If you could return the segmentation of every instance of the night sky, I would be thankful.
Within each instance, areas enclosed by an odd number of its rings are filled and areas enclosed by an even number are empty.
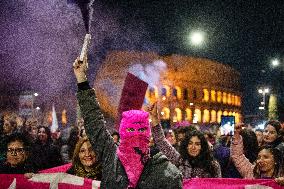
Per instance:
[[[177,54],[209,58],[230,65],[241,73],[241,80],[244,98],[243,99],[244,115],[257,113],[261,97],[257,92],[257,87],[265,85],[275,88],[284,81],[280,71],[272,69],[269,63],[272,58],[279,58],[284,65],[284,0],[249,0],[245,1],[235,0],[230,1],[216,0],[212,1],[192,0],[134,1],[113,0],[105,2],[105,1],[95,1],[93,6],[94,10],[91,32],[93,40],[89,58],[91,63],[90,65],[91,79],[93,79],[96,71],[106,54],[110,50],[131,50],[154,51],[162,55]],[[55,0],[16,0],[10,1],[0,2],[0,38],[1,44],[0,53],[1,67],[0,71],[1,77],[0,87],[1,93],[14,94],[26,90],[32,90],[49,96],[53,96],[62,91],[71,90],[75,91],[75,79],[72,73],[71,65],[74,59],[79,53],[85,33],[84,23],[78,6],[71,1]],[[189,32],[198,29],[206,32],[206,44],[199,48],[190,46],[187,40]]]

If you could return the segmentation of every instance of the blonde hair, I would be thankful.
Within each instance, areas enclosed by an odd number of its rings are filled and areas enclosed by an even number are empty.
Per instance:
[[[85,168],[84,167],[81,162],[79,157],[80,149],[85,142],[90,142],[88,138],[86,137],[82,137],[84,138],[79,138],[79,139],[75,147],[72,160],[72,165],[74,168],[75,175],[78,176],[83,177],[90,178],[98,180],[101,180],[101,177],[102,167],[101,165],[96,156],[96,162],[92,165],[91,170],[90,172],[86,172]]]
[[[82,166],[81,162],[79,158],[79,154],[81,146],[86,142],[89,142],[89,139],[86,137],[82,137],[84,138],[79,138],[78,142],[77,142],[73,153],[72,162],[73,165],[78,165]]]

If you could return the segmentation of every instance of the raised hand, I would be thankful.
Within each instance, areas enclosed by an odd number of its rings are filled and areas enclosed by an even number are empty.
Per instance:
[[[87,57],[84,58],[83,62],[79,60],[79,57],[74,61],[73,66],[73,70],[78,83],[81,83],[87,81],[87,74],[88,66]]]
[[[234,138],[237,140],[241,139],[240,138],[240,131],[243,129],[241,128],[245,125],[243,123],[239,123],[235,125],[234,132]]]
[[[149,112],[151,121],[151,124],[153,127],[158,125],[160,122],[160,120],[157,108],[157,102],[154,103],[146,108],[146,111]]]

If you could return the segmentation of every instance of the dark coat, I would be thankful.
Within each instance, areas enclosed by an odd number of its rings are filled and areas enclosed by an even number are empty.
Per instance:
[[[51,143],[44,144],[40,144],[38,141],[32,148],[31,150],[31,154],[30,159],[33,166],[37,171],[46,169],[58,166],[63,164],[61,157],[60,150],[58,146],[54,145]]]
[[[35,172],[33,168],[30,164],[26,162],[23,164],[16,167],[11,167],[10,164],[7,163],[3,161],[1,162],[0,163],[0,174],[21,174]]]
[[[85,127],[88,138],[89,138],[93,148],[101,162],[103,167],[102,174],[101,188],[114,189],[124,189],[128,187],[129,181],[126,173],[123,166],[118,157],[116,153],[117,147],[112,138],[110,134],[107,130],[105,125],[105,121],[98,103],[96,99],[95,91],[91,89],[86,90],[79,90],[77,96],[80,107],[84,120]],[[150,189],[161,188],[165,189],[182,188],[182,176],[180,172],[174,165],[169,162],[165,156],[160,153],[158,153],[151,158],[146,164],[142,173],[139,181],[136,188],[143,189]]]

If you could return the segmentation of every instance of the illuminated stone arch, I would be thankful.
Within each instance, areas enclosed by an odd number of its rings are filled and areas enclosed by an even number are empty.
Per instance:
[[[238,96],[238,106],[241,106],[241,98],[242,97]]]
[[[188,108],[186,108],[186,120],[188,121],[192,121],[193,117],[192,112],[192,110]]]
[[[223,92],[222,99],[223,104],[226,104],[227,102],[227,93],[225,92]]]
[[[228,116],[228,112],[226,111],[224,111],[223,114],[224,116]]]
[[[208,89],[203,89],[203,99],[202,100],[206,102],[210,101],[209,100],[209,93]]]
[[[223,92],[219,91],[217,93],[217,102],[220,103],[222,102],[222,93]]]
[[[201,121],[208,123],[210,120],[210,114],[209,110],[205,109],[203,112],[203,120]]]
[[[220,109],[217,113],[217,122],[220,123],[221,121],[221,117],[223,113]]]
[[[177,121],[181,121],[182,119],[182,112],[180,108],[175,108],[175,116]]]
[[[235,122],[238,123],[240,122],[240,115],[241,114],[237,113],[235,115]]]
[[[164,85],[161,89],[161,96],[169,97],[170,95],[170,87],[166,85]]]
[[[232,105],[236,105],[235,100],[235,95],[232,94],[231,98],[232,102],[231,103]]]
[[[180,87],[176,86],[173,90],[173,96],[177,98],[177,99],[181,99],[182,97],[182,92]]]
[[[211,110],[211,118],[210,122],[215,122],[218,120],[216,119],[217,117],[216,118],[217,115],[217,114],[215,110]]]
[[[232,102],[231,95],[232,94],[228,93],[227,98],[227,103],[230,105]]]
[[[165,120],[168,119],[170,119],[170,109],[166,107],[164,107],[161,112],[161,118]]]
[[[189,96],[188,88],[187,90],[186,87],[183,91],[183,100],[188,100]]]
[[[216,91],[215,90],[211,90],[211,101],[214,102],[216,101]]]
[[[154,87],[149,87],[146,92],[145,97],[147,100],[148,101],[152,103],[158,99],[158,89],[155,85]]]
[[[194,119],[193,117],[194,121],[199,122],[201,122],[201,110],[199,109],[195,109],[194,112]]]

